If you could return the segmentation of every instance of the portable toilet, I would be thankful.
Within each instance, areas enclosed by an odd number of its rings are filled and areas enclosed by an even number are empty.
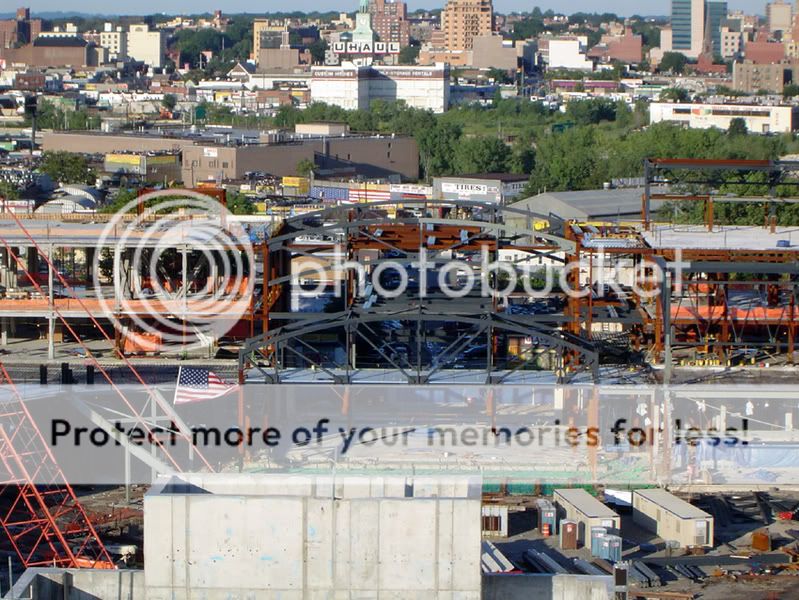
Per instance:
[[[622,537],[615,535],[605,535],[603,543],[604,556],[601,557],[613,563],[621,561],[622,557]]]
[[[590,543],[591,555],[597,557],[601,557],[601,543],[607,532],[605,527],[595,526],[590,528]]]
[[[578,546],[577,539],[577,523],[572,520],[562,520],[560,523],[560,548],[564,550],[576,550]]]
[[[547,535],[554,535],[556,532],[557,519],[556,514],[556,509],[552,503],[544,499],[539,499],[537,502],[538,516],[538,529],[543,535],[547,529],[548,531]]]

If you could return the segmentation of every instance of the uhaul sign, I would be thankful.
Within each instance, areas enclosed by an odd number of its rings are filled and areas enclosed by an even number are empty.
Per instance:
[[[399,54],[400,50],[400,44],[396,42],[335,42],[332,46],[333,52],[337,54]]]

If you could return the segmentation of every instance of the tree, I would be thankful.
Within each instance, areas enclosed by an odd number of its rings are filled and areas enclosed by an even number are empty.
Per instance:
[[[688,101],[689,97],[688,93],[685,89],[672,87],[665,89],[660,92],[660,100],[679,103],[683,103]]]
[[[420,160],[424,175],[428,178],[445,174],[450,174],[454,172],[454,159],[455,149],[459,144],[462,131],[459,125],[438,121],[432,126],[418,131],[415,136],[420,149]]]
[[[675,52],[665,52],[659,65],[659,70],[662,72],[669,72],[677,74],[683,73],[684,69],[688,62],[687,58],[684,54]]]
[[[512,84],[514,80],[507,70],[493,67],[488,70],[487,77],[490,80],[494,80],[498,84]]]
[[[507,166],[512,173],[526,174],[530,174],[535,167],[536,154],[531,140],[529,136],[521,136],[515,140],[512,150],[512,155]]]
[[[731,119],[728,129],[728,135],[732,137],[737,136],[743,135],[747,135],[748,131],[746,122],[743,118],[738,117]]]
[[[239,193],[233,193],[228,195],[227,200],[227,208],[233,215],[247,215],[255,213],[255,208],[249,197]]]
[[[64,151],[48,151],[44,153],[42,162],[39,168],[41,172],[50,176],[53,181],[62,184],[93,184],[96,179],[96,173],[89,165],[87,160],[84,156]]]
[[[461,141],[456,148],[454,158],[455,169],[459,174],[476,173],[502,173],[507,172],[511,155],[511,150],[502,140],[492,137],[477,137]]]
[[[302,158],[297,164],[295,170],[296,174],[301,177],[310,177],[316,166],[312,160],[306,158]]]
[[[799,96],[799,85],[795,84],[789,84],[784,86],[783,93],[784,98],[789,98]]]
[[[320,38],[308,45],[308,49],[311,55],[312,59],[314,63],[319,64],[324,63],[325,57],[326,52],[328,48],[328,44],[326,40],[322,38]]]
[[[176,107],[177,103],[177,97],[173,94],[168,93],[163,96],[161,104],[166,110],[171,111]]]
[[[597,124],[603,121],[613,121],[616,119],[617,107],[613,102],[603,99],[587,99],[585,100],[578,100],[569,102],[566,113],[569,118],[579,124]]]
[[[399,60],[400,64],[411,65],[416,63],[420,52],[420,45],[410,45],[403,47],[400,51],[399,56]]]
[[[17,187],[11,183],[7,181],[0,181],[0,198],[7,200],[14,200],[19,198],[19,191]]]

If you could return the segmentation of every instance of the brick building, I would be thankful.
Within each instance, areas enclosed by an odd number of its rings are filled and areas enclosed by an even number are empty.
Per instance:
[[[403,47],[410,44],[410,24],[407,18],[407,4],[400,0],[372,0],[369,4],[372,28],[378,36],[380,41],[398,43]]]
[[[31,19],[28,7],[17,9],[15,18],[11,19],[0,20],[0,48],[11,48],[18,45],[30,43],[36,39],[42,30],[42,23],[41,19]]]
[[[304,138],[244,145],[192,138],[149,135],[101,134],[94,132],[45,132],[43,139],[43,148],[46,152],[59,150],[77,153],[109,153],[175,152],[181,155],[181,176],[185,185],[195,185],[200,182],[218,179],[227,180],[242,179],[248,171],[261,171],[277,176],[295,176],[297,164],[304,159],[313,161],[322,169],[347,169],[358,175],[373,178],[388,178],[392,176],[407,180],[417,180],[419,171],[419,148],[412,137],[398,136],[356,136]]]

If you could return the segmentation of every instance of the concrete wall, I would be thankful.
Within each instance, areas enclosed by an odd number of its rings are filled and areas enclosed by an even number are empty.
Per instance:
[[[232,592],[254,600],[279,597],[285,600],[328,597],[335,595],[397,599],[417,598],[478,600],[480,596],[480,488],[464,477],[448,480],[360,477],[341,478],[270,475],[244,475],[191,479],[194,493],[169,493],[169,488],[155,486],[145,498],[145,573],[148,599],[178,600],[199,597],[209,600],[229,598]]]
[[[39,568],[27,569],[14,586],[13,593],[6,594],[3,598],[34,598],[38,600],[145,600],[144,572],[140,570],[106,570]]]
[[[613,585],[612,576],[558,575],[528,574],[500,575],[483,575],[483,591],[482,600],[527,600],[531,599],[542,600],[607,600],[612,597]]]

